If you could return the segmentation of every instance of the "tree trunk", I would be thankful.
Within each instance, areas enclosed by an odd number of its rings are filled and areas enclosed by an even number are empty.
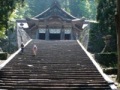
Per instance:
[[[116,24],[117,28],[117,45],[118,59],[118,71],[117,76],[117,80],[120,84],[120,0],[117,0],[117,9],[116,22],[117,26]]]

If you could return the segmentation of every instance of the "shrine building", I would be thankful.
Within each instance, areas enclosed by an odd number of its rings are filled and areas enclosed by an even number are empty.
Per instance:
[[[24,20],[17,20],[17,26],[19,23],[19,27],[22,26],[26,32],[30,37],[30,38],[34,39],[47,40],[76,40],[80,35],[80,33],[82,29],[84,22],[85,21],[84,18],[79,18],[75,17],[67,12],[61,8],[60,4],[56,1],[54,1],[54,3],[46,10],[32,18],[27,18]],[[26,28],[24,28],[24,24],[25,26],[27,23],[28,27]]]

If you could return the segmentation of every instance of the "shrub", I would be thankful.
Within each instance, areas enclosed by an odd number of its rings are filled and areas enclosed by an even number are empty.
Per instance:
[[[103,66],[108,67],[116,67],[117,65],[117,54],[115,53],[97,53],[96,55],[95,53],[95,58],[98,63]]]
[[[6,60],[7,59],[7,55],[9,55],[5,52],[0,52],[0,60]]]
[[[104,42],[102,38],[102,35],[99,28],[98,23],[90,23],[89,39],[88,48],[87,50],[92,53],[96,53],[101,52],[104,47]]]

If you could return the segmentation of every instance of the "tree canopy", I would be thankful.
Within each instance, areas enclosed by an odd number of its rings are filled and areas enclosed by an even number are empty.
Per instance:
[[[68,12],[75,16],[81,18],[79,17],[84,17],[88,19],[94,19],[94,20],[96,19],[96,15],[97,9],[96,10],[97,4],[95,1],[96,0],[57,0],[60,4],[63,9],[64,9]],[[50,7],[50,6],[53,2],[55,0],[25,0],[25,3],[28,7],[28,9],[26,9],[26,6],[24,10],[26,10],[23,12],[28,13],[23,15],[25,17],[27,17],[27,15],[32,17],[33,17],[39,14],[45,10]],[[18,11],[21,12],[22,14],[23,10],[22,12],[20,11]],[[29,13],[29,15],[27,14]]]
[[[110,34],[114,34],[115,37],[116,34],[115,29],[116,31],[115,24],[115,16],[116,4],[115,0],[100,0],[97,8],[97,19],[99,23],[100,28],[103,35]]]
[[[112,45],[113,45],[112,48],[114,48],[115,51],[117,48],[117,44],[116,46],[117,42],[116,27],[115,20],[116,6],[116,0],[99,0],[97,10],[97,20],[99,23],[98,22],[99,26],[99,30],[103,37],[107,35],[111,35],[113,40]]]
[[[10,19],[11,15],[14,11],[16,8],[17,7],[21,6],[24,0],[0,0],[0,37],[4,37],[5,36],[5,32],[8,28],[8,22]]]

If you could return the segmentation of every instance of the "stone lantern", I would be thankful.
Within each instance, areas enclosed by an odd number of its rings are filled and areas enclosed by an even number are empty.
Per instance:
[[[111,52],[111,48],[110,44],[112,36],[111,35],[107,35],[103,37],[105,45],[102,51],[102,53],[107,52]]]

